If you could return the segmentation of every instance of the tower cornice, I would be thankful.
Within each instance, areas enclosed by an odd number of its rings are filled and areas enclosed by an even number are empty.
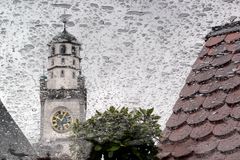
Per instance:
[[[71,54],[55,54],[47,57],[50,58],[51,58],[59,56],[68,56],[73,57],[79,59],[80,62],[82,58],[81,58],[77,56],[75,56]]]
[[[46,69],[49,71],[50,71],[56,68],[67,68],[77,70],[81,70],[76,68],[77,67],[67,66],[53,66],[53,67]]]

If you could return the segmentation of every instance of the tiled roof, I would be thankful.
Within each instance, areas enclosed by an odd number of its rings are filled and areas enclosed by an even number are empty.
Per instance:
[[[3,104],[0,99],[0,160],[17,160],[21,159],[21,155],[25,155],[23,154],[29,155],[27,159],[27,157],[23,158],[22,159],[26,160],[30,160],[32,156],[36,154],[34,150],[29,142],[18,126],[12,118],[11,116]]]
[[[236,22],[213,28],[213,30],[206,38],[206,42],[197,59],[193,65],[192,70],[186,80],[186,83],[181,91],[178,99],[173,108],[173,112],[166,124],[166,127],[164,131],[162,141],[159,147],[160,149],[159,157],[163,160],[239,160],[240,158],[240,22]]]
[[[54,37],[53,38],[51,42],[50,41],[50,45],[52,43],[62,43],[67,42],[71,43],[80,44],[76,38],[76,37],[69,33],[69,31],[68,33],[66,29],[64,29],[63,32],[60,33]]]

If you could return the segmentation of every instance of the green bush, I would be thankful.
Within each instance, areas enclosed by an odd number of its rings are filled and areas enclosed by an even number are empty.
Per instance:
[[[111,107],[103,113],[97,111],[94,116],[83,123],[77,121],[73,124],[74,144],[70,147],[75,157],[78,157],[82,155],[83,151],[82,152],[83,147],[80,140],[83,139],[91,143],[91,150],[87,160],[101,160],[102,156],[105,160],[157,160],[156,155],[158,151],[156,146],[156,142],[160,139],[161,134],[160,125],[158,124],[159,116],[153,114],[153,108],[149,109],[138,109],[134,111],[129,111],[128,108],[124,107],[120,109],[116,109],[115,107]]]

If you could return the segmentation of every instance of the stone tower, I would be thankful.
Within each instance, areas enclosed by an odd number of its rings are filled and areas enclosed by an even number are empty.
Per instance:
[[[81,61],[80,54],[81,49],[81,45],[75,37],[69,33],[67,31],[65,26],[66,22],[64,22],[64,29],[61,33],[54,37],[50,43],[48,44],[49,48],[47,75],[40,78],[40,91],[41,113],[40,144],[44,146],[51,146],[56,151],[54,154],[58,152],[58,155],[65,154],[69,154],[69,148],[71,132],[70,123],[77,119],[84,121],[86,117],[86,97],[87,95],[85,85],[85,80],[81,73],[81,69],[80,65]]]

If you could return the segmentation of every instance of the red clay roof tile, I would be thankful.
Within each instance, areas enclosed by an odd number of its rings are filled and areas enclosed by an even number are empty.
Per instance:
[[[224,120],[224,118],[225,118],[230,114],[231,110],[230,106],[229,108],[225,103],[225,105],[217,109],[218,110],[211,111],[208,117],[208,120],[212,122],[213,121],[217,121]]]
[[[193,70],[198,70],[212,66],[209,64],[213,61],[213,57],[205,56],[205,57],[200,59],[200,58],[196,60],[196,61],[193,65],[193,67],[192,65]]]
[[[214,28],[214,31],[207,36],[208,39],[198,58],[192,67],[192,70],[187,78],[186,83],[180,94],[180,96],[173,108],[173,114],[168,121],[165,129],[163,133],[162,144],[159,146],[163,153],[161,159],[170,160],[236,160],[240,159],[240,103],[240,32],[239,34],[240,21]]]
[[[193,147],[191,146],[194,146],[196,142],[190,139],[189,139],[185,142],[184,142],[177,144],[172,153],[173,156],[177,158],[182,157],[188,155],[193,151]]]
[[[232,133],[235,129],[238,123],[239,122],[232,120],[234,119],[229,119],[227,120],[222,123],[218,124],[214,127],[213,134],[216,136],[226,136],[228,134]]]
[[[226,35],[221,35],[223,36],[210,37],[207,41],[205,45],[205,46],[210,47],[218,44],[224,40],[225,36]]]
[[[208,48],[204,46],[200,52],[199,57],[201,58],[208,54],[209,48]]]
[[[235,72],[236,74],[240,74],[240,65],[239,65],[235,68]]]
[[[227,95],[227,94],[222,91],[217,91],[219,92],[213,93],[205,99],[205,100],[203,104],[203,108],[210,109],[212,109],[219,106],[224,104],[225,99]]]
[[[238,89],[233,91],[229,93],[228,94],[226,100],[227,103],[230,104],[234,104],[240,102],[240,89]]]
[[[196,73],[192,71],[191,71],[189,75],[186,80],[187,85],[188,84],[191,83],[195,81],[195,77]]]
[[[237,74],[236,76],[230,78],[224,81],[222,81],[218,84],[221,86],[218,88],[226,91],[233,89],[238,86],[240,85],[240,78]]]
[[[227,46],[225,44],[221,44],[217,46],[215,46],[209,49],[208,54],[210,56],[215,56],[227,54],[225,52],[228,50]],[[236,49],[235,47],[235,49],[234,52]]]
[[[218,152],[215,152],[215,153],[211,155],[208,157],[205,158],[207,159],[201,159],[204,160],[225,160],[225,158],[226,156]]]
[[[224,78],[233,76],[235,71],[236,71],[238,66],[235,64],[232,63],[228,65],[223,67],[223,68],[216,69],[218,70],[215,72],[215,77],[220,78]]]
[[[195,83],[195,84],[190,85],[188,84],[185,85],[180,93],[180,97],[186,97],[184,98],[189,97],[190,97],[196,93],[197,93],[200,87],[200,85],[199,85]]]
[[[240,33],[238,32],[233,32],[235,33],[231,33],[226,36],[224,40],[228,43],[231,43],[232,42],[240,39]]]
[[[166,124],[167,127],[172,128],[178,127],[182,125],[187,119],[187,115],[185,113],[181,112],[177,114],[172,114],[167,123]]]
[[[204,94],[213,92],[217,90],[218,90],[219,86],[220,88],[220,83],[219,85],[218,81],[212,81],[212,82],[205,84],[204,84],[200,87],[199,92]]]
[[[182,102],[183,103],[181,99],[179,98],[176,102],[173,108],[173,112],[176,113],[180,111],[182,106]]]
[[[215,72],[216,72],[215,69],[208,69],[210,70],[199,72],[201,73],[196,74],[194,78],[195,78],[195,81],[200,82],[206,81],[210,79],[214,76]]]
[[[220,140],[218,147],[217,147],[219,151],[223,152],[227,152],[232,151],[238,147],[240,146],[240,136],[237,132],[236,134],[234,134],[231,136],[225,139]]]
[[[161,143],[159,147],[161,148],[161,153],[157,156],[160,158],[164,158],[169,156],[174,149],[175,147],[175,145],[171,143],[168,143],[164,144],[164,147],[161,146]]]
[[[189,125],[201,123],[205,121],[207,119],[209,112],[204,110],[204,109],[201,110],[194,113],[190,114],[187,120],[187,122]]]
[[[236,50],[237,46],[236,44],[225,44],[226,48],[226,50],[230,52],[234,52]]]
[[[232,61],[235,63],[239,63],[240,61],[240,53],[236,54],[234,54],[232,58]]]
[[[194,150],[196,154],[201,155],[208,153],[216,148],[219,142],[219,140],[215,137],[210,137],[210,138],[204,141],[200,142],[195,146]]]
[[[204,123],[204,124],[193,128],[192,133],[191,131],[190,137],[194,139],[201,139],[209,135],[209,133],[210,135],[214,127],[214,125],[208,122]]]
[[[196,110],[199,109],[199,108],[202,104],[205,99],[205,97],[203,96],[194,96],[196,97],[187,100],[183,100],[184,103],[182,105],[182,107],[181,107],[184,112],[191,112]]]
[[[232,117],[237,120],[240,120],[240,105],[238,104],[239,105],[234,106],[231,111],[230,113],[231,117]]]
[[[216,58],[211,62],[212,66],[216,67],[227,63],[232,59],[233,54],[225,54],[227,55],[223,55]]]
[[[225,160],[239,160],[240,158],[240,152],[239,151],[228,155],[227,154]]]
[[[198,109],[202,104],[205,99],[205,97],[201,96],[195,96],[195,97],[188,99],[183,100],[179,98],[175,104],[173,108],[173,111],[176,113],[180,111],[181,110],[185,111],[186,112],[190,112]]]
[[[169,140],[173,142],[181,141],[187,138],[191,132],[192,130],[192,129],[189,125],[185,125],[175,130],[173,130],[169,137]]]
[[[169,135],[171,134],[171,130],[167,128],[162,131],[161,141],[165,141],[168,140]]]

